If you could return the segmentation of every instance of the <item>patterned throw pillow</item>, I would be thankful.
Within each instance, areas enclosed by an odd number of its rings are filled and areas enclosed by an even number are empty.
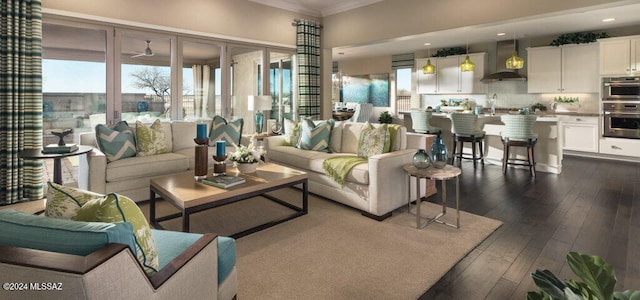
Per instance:
[[[149,156],[157,154],[167,153],[169,152],[166,141],[164,130],[159,119],[156,119],[151,126],[145,126],[141,121],[136,121],[136,135],[135,133],[136,140],[137,152],[136,156]]]
[[[151,275],[157,272],[159,264],[158,259],[158,251],[152,235],[150,227],[145,217],[135,202],[127,197],[113,193],[111,193],[103,197],[91,200],[86,203],[79,209],[77,215],[71,220],[91,222],[104,222],[108,223],[127,222],[132,223],[136,247],[136,256],[147,274]]]
[[[332,119],[323,121],[315,125],[313,121],[309,119],[304,119],[300,122],[302,127],[300,140],[298,144],[298,148],[308,150],[324,152],[331,152],[329,147],[331,132],[335,123]]]
[[[212,128],[209,137],[210,141],[214,141],[223,140],[230,144],[236,145],[240,145],[241,141],[243,125],[243,119],[241,118],[228,122],[225,118],[216,115],[213,119],[212,124]]]
[[[296,122],[286,118],[284,120],[284,133],[285,145],[288,146],[296,146],[298,143],[300,139],[301,133],[301,127],[299,122]]]
[[[49,181],[48,184],[46,205],[44,210],[45,216],[54,218],[65,219],[70,219],[76,215],[78,210],[88,201],[98,198],[103,197],[103,195],[71,187],[63,186]]]
[[[384,153],[387,148],[388,150],[390,143],[390,134],[386,124],[380,124],[377,128],[367,122],[366,122],[362,130],[359,138],[358,147],[358,157],[368,158],[368,157]]]
[[[119,121],[112,129],[102,124],[100,124],[95,127],[96,139],[98,147],[106,156],[107,161],[110,162],[120,159],[130,157],[134,157],[136,154],[136,146],[134,136],[126,121]]]

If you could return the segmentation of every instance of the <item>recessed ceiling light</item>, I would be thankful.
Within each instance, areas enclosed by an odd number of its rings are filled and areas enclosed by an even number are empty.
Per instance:
[[[603,21],[601,22],[611,22],[617,20],[614,18],[606,18],[601,20]]]
[[[428,42],[423,44],[426,46],[430,46],[432,44]]]
[[[497,36],[504,36],[507,34],[503,32],[500,33],[497,33]]]

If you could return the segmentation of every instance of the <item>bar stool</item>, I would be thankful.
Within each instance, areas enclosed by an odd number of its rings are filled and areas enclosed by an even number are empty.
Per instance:
[[[412,127],[415,132],[420,133],[435,134],[439,137],[441,133],[441,128],[432,126],[429,124],[432,113],[426,111],[412,110],[410,113],[412,121]]]
[[[477,127],[477,115],[466,113],[452,113],[451,115],[453,140],[452,165],[458,157],[459,161],[458,165],[460,165],[462,159],[469,159],[473,161],[474,169],[476,168],[476,163],[479,159],[484,166],[483,142],[486,133]],[[470,142],[472,145],[472,154],[464,153],[464,142]],[[457,144],[460,143],[460,152],[456,153]],[[476,146],[479,150],[479,157],[476,152]]]
[[[503,174],[506,174],[507,165],[517,165],[528,166],[531,174],[534,178],[536,176],[535,169],[534,147],[537,141],[538,135],[531,130],[536,121],[537,116],[533,115],[501,115],[501,120],[505,125],[505,127],[501,134],[503,146]],[[521,147],[527,147],[527,159],[510,158],[510,146]]]

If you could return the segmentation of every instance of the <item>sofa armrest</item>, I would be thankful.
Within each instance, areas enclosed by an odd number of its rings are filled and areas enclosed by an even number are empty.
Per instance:
[[[407,143],[407,149],[422,149],[429,150],[437,135],[430,134],[414,133],[406,133]]]
[[[267,162],[269,162],[269,154],[270,150],[280,146],[284,146],[285,144],[285,136],[280,135],[278,136],[272,136],[268,137],[263,140],[263,145],[266,152],[266,153],[265,157]]]
[[[97,148],[94,148],[85,155],[78,156],[79,158],[78,173],[78,186],[79,188],[102,194],[106,194],[106,176],[107,162],[105,154]]]
[[[370,205],[370,212],[375,215],[380,216],[392,211],[403,204],[406,204],[413,191],[409,191],[409,179],[407,173],[404,171],[403,166],[412,162],[416,149],[405,149],[377,155],[370,156],[368,160],[369,173]]]
[[[198,254],[208,245],[216,241],[217,235],[210,233],[206,233],[190,246],[183,252],[175,258],[168,264],[151,277],[150,280],[153,286],[157,289],[188,262],[192,259]],[[215,243],[216,248],[218,243]],[[215,260],[217,261],[217,257]],[[216,272],[217,275],[217,269]]]

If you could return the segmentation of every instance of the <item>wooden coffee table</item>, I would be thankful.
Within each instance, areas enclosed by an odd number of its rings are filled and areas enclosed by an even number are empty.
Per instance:
[[[230,236],[236,239],[303,215],[308,213],[308,175],[302,171],[271,163],[259,164],[256,173],[242,174],[236,174],[236,168],[227,166],[227,174],[233,174],[245,178],[247,182],[225,189],[219,188],[200,183],[194,179],[194,171],[189,171],[177,174],[154,178],[150,180],[150,222],[156,228],[162,228],[159,222],[180,217],[183,217],[182,231],[189,232],[189,218],[191,214],[205,210],[260,196],[292,209],[294,213],[285,217],[243,231]],[[272,191],[293,186],[302,183],[302,208],[265,193]],[[156,194],[180,210],[180,213],[156,218]]]

